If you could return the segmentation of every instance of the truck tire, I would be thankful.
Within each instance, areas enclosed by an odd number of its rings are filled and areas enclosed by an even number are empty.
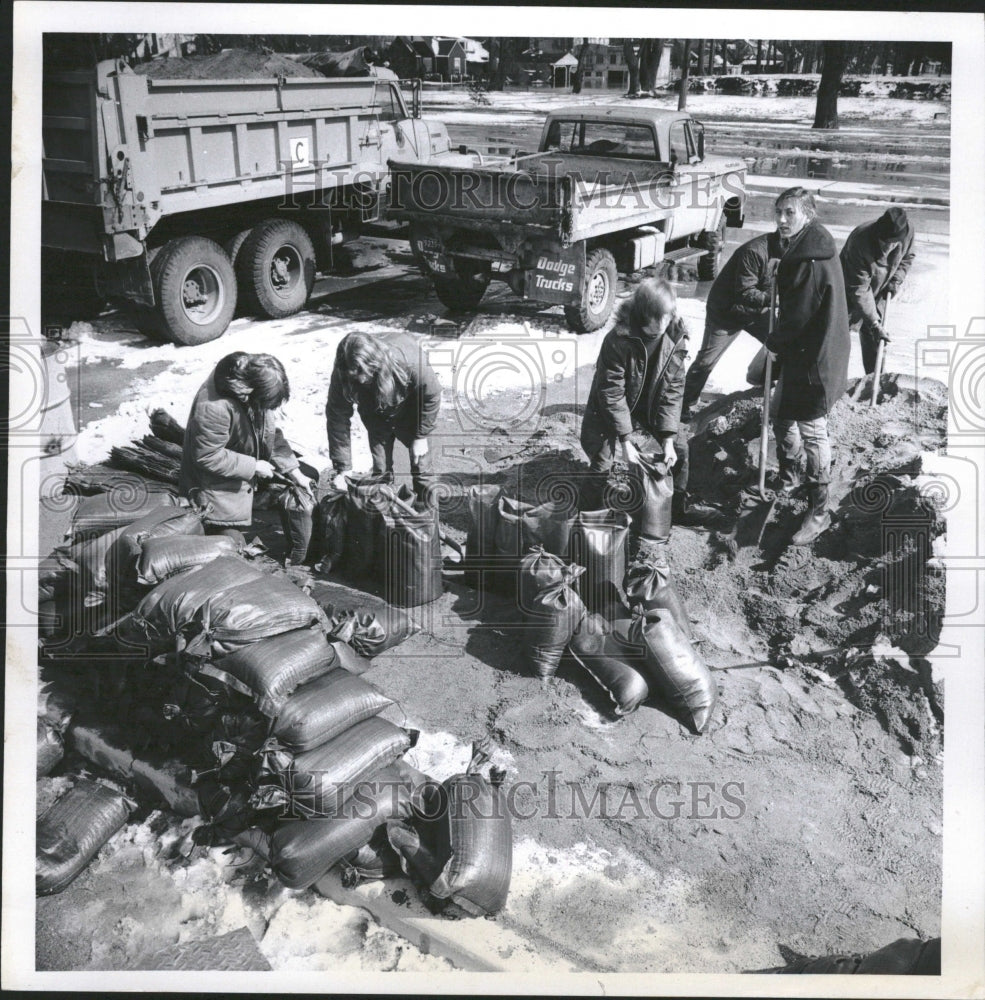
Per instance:
[[[231,262],[222,247],[209,238],[191,236],[173,240],[164,246],[151,262],[150,269],[157,305],[154,315],[162,333],[179,345],[193,346],[217,339],[225,332],[234,314],[237,300],[237,282]]]
[[[697,262],[697,276],[699,281],[712,281],[717,277],[720,266],[721,251],[724,241],[724,219],[719,229],[703,231],[699,237],[698,244],[700,248],[707,251]]]
[[[481,265],[474,267],[461,266],[456,262],[456,274],[450,277],[433,274],[432,276],[437,297],[452,312],[462,312],[476,310],[488,286],[490,278],[489,271]]]
[[[309,235],[299,224],[289,220],[272,219],[260,223],[251,230],[239,251],[237,273],[248,309],[271,318],[280,318],[292,315],[303,308],[313,287],[316,267],[315,251]]]
[[[240,231],[223,243],[225,251],[233,266],[235,274],[239,275],[238,259],[242,247],[252,230],[248,228]],[[237,283],[240,291],[236,313],[237,316],[244,315],[247,297],[243,292],[241,283],[237,276]]]
[[[599,248],[589,253],[586,262],[584,283],[581,304],[564,306],[565,317],[569,325],[575,332],[582,333],[592,332],[605,324],[610,316],[614,305],[618,276],[615,260],[612,254],[607,250]]]

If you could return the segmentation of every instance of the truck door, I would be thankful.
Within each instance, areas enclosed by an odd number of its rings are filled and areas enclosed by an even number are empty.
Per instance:
[[[675,173],[679,179],[679,190],[677,198],[677,207],[673,213],[673,228],[670,238],[677,239],[697,233],[707,228],[706,221],[714,209],[714,198],[713,181],[699,160],[696,140],[689,121],[682,119],[672,123],[668,133],[669,155]]]

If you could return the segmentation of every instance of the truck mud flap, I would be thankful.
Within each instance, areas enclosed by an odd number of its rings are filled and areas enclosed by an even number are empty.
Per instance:
[[[584,281],[586,256],[584,243],[579,243],[567,248],[549,245],[535,250],[529,258],[529,262],[524,272],[524,297],[531,300],[565,305],[576,304],[581,301]]]

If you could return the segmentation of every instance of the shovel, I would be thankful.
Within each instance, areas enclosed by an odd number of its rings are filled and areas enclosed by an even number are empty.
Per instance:
[[[760,442],[758,466],[758,481],[755,488],[744,490],[740,500],[739,514],[734,529],[723,539],[732,557],[741,546],[759,546],[767,524],[775,508],[777,496],[766,488],[766,470],[768,458],[769,426],[772,391],[772,372],[773,360],[771,352],[766,350],[764,392],[762,407]],[[773,333],[776,309],[776,278],[771,283],[770,295],[769,334]]]
[[[881,379],[883,371],[886,340],[881,337],[879,341],[873,374],[872,391],[870,408],[874,408],[877,404],[881,385]],[[883,320],[884,328],[888,323],[889,312],[892,299],[892,294],[887,294]]]

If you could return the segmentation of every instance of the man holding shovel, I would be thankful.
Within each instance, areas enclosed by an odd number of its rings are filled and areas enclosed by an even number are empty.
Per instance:
[[[884,326],[888,296],[896,297],[914,258],[914,230],[902,208],[893,207],[873,222],[861,225],[854,229],[843,246],[840,257],[844,278],[851,329],[858,329],[865,374],[873,374],[880,342],[889,340]]]
[[[798,486],[801,464],[805,464],[810,506],[804,521],[791,540],[794,545],[808,545],[831,525],[828,503],[831,457],[826,417],[846,388],[850,345],[848,316],[843,273],[832,236],[817,220],[814,197],[800,186],[783,191],[774,205],[782,255],[776,273],[778,317],[765,345],[780,361],[780,377],[776,389],[772,422],[780,468],[780,489],[787,492]]]

